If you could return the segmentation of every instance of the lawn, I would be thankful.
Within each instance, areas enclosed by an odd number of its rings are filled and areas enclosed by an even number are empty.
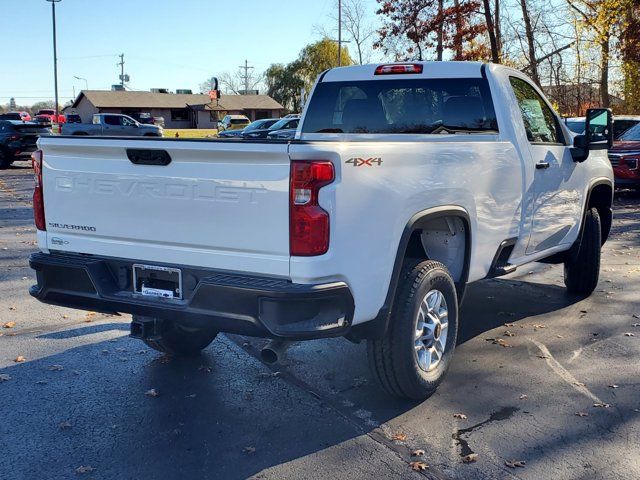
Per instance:
[[[215,136],[217,133],[217,129],[164,129],[164,138],[176,137],[176,132],[180,136],[177,138],[204,138],[208,136]]]

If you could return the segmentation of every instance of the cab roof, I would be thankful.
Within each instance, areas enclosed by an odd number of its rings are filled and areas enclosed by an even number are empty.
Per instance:
[[[405,62],[392,62],[362,65],[342,67],[338,67],[328,70],[321,78],[322,82],[356,81],[373,80],[387,80],[413,78],[478,78],[482,77],[482,66],[487,64],[480,62],[446,61],[441,62],[431,61],[409,61]],[[409,73],[377,75],[375,73],[377,68],[383,65],[406,65],[408,64],[423,65],[422,73]]]

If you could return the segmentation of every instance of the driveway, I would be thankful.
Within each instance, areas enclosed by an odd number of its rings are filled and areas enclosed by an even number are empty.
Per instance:
[[[338,339],[299,343],[290,348],[283,363],[271,368],[258,360],[263,340],[221,334],[199,358],[184,361],[166,357],[127,336],[130,317],[105,315],[42,305],[27,294],[35,278],[26,261],[36,245],[30,201],[33,178],[25,162],[0,173],[0,324],[11,328],[0,328],[0,478],[4,480],[89,478],[104,479],[188,478],[227,479],[243,478],[284,479],[326,478],[579,479],[640,479],[640,195],[627,193],[616,198],[614,229],[603,251],[602,279],[594,295],[584,300],[565,294],[561,266],[532,264],[507,277],[479,282],[470,287],[462,309],[462,328],[456,354],[446,380],[432,398],[419,404],[390,399],[378,389],[367,369],[365,345]],[[421,460],[430,468],[414,472],[409,462]],[[468,454],[475,462],[463,463]]]

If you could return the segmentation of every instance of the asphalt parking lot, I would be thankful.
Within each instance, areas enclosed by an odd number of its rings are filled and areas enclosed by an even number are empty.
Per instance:
[[[324,478],[583,479],[640,479],[640,194],[626,192],[616,198],[613,234],[604,248],[600,285],[589,299],[569,297],[563,287],[561,266],[533,264],[508,277],[480,282],[470,287],[462,311],[462,329],[454,361],[446,379],[434,397],[420,404],[392,400],[376,387],[367,369],[365,344],[355,345],[341,339],[306,342],[293,346],[282,364],[269,368],[257,359],[262,340],[222,335],[196,359],[178,360],[165,357],[127,336],[129,317],[104,315],[42,305],[26,293],[35,278],[26,261],[36,245],[30,201],[33,178],[26,162],[0,172],[0,327],[0,362],[0,480],[89,478],[104,479],[188,478],[227,479],[243,478],[284,479]],[[409,462],[421,460],[430,468],[414,472]],[[472,463],[462,462],[468,454],[476,454]]]

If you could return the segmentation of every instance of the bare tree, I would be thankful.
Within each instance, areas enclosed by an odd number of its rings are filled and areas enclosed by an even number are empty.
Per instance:
[[[527,6],[526,0],[520,0],[520,2],[525,29],[525,33],[528,47],[529,71],[531,77],[536,84],[540,86],[541,85],[538,70],[538,63],[536,57],[536,53],[534,39],[534,32],[532,27],[530,15]]]
[[[342,0],[342,25],[343,29],[346,33],[346,37],[349,42],[354,45],[357,55],[356,59],[358,64],[363,64],[368,63],[371,59],[371,48],[376,30],[373,26],[368,13],[371,10],[365,4],[364,0]],[[313,29],[316,34],[323,38],[336,38],[338,21],[337,10],[337,1],[336,6],[327,17],[331,20],[331,25],[328,29],[326,26],[314,25]]]
[[[486,24],[490,42],[492,62],[496,63],[500,63],[500,56],[498,51],[498,47],[496,37],[496,33],[491,11],[489,0],[483,0],[484,11],[486,22]]]

